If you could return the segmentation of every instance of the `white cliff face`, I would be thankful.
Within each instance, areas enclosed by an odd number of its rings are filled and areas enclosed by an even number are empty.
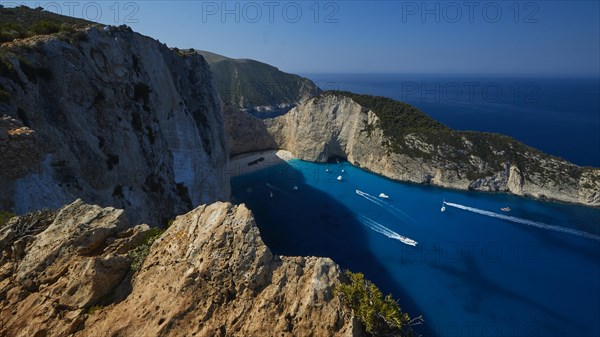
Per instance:
[[[374,112],[364,108],[348,97],[340,95],[321,95],[306,102],[293,109],[286,115],[265,121],[268,131],[280,149],[289,150],[300,159],[321,162],[332,156],[345,157],[352,164],[395,180],[429,184],[456,189],[496,192],[509,192],[514,194],[594,206],[600,206],[600,169],[580,168],[569,162],[542,154],[533,150],[518,154],[519,162],[496,167],[484,159],[470,153],[465,160],[457,160],[448,154],[463,151],[450,144],[434,145],[418,134],[408,134],[403,140],[409,150],[419,152],[420,155],[394,151],[389,145],[390,141],[379,126],[380,121]],[[464,148],[469,149],[472,145],[469,139],[463,137]],[[503,149],[491,149],[490,153],[500,153]],[[572,172],[583,172],[580,178]],[[238,138],[237,143],[244,142]]]
[[[0,77],[0,83],[10,96],[10,102],[0,103],[0,113],[21,122],[35,133],[35,148],[41,153],[36,162],[10,171],[19,172],[3,182],[0,191],[5,197],[0,199],[2,209],[12,209],[20,213],[43,208],[53,208],[78,198],[97,204],[124,208],[132,221],[157,224],[200,204],[229,198],[229,184],[224,174],[227,169],[228,153],[219,98],[213,85],[210,70],[203,58],[197,55],[180,56],[156,41],[127,30],[90,28],[70,41],[44,36],[2,45],[4,60],[15,70],[16,76]],[[12,166],[23,166],[23,161],[7,163]]]
[[[331,156],[339,156],[346,157],[360,151],[362,147],[360,131],[365,123],[376,117],[371,113],[362,113],[362,107],[348,99],[337,100],[334,96],[323,96],[311,100],[293,109],[287,114],[281,117],[265,121],[278,143],[284,148],[297,155],[302,159],[312,161],[325,161]]]
[[[40,163],[38,172],[30,174],[23,178],[16,180],[14,184],[14,211],[18,214],[23,214],[31,211],[31,205],[44,205],[45,208],[57,208],[75,199],[75,196],[63,190],[59,183],[52,177],[52,155],[48,154]]]

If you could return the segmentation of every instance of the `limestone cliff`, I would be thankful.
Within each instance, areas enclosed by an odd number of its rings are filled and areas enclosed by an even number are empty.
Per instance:
[[[153,245],[141,268],[135,273],[131,271],[129,252],[143,241],[149,227],[145,225],[130,227],[122,210],[92,206],[77,201],[57,211],[40,212],[13,219],[0,232],[0,335],[10,337],[49,336],[203,336],[363,336],[362,329],[353,316],[332,293],[332,286],[341,280],[339,267],[328,258],[274,256],[264,244],[250,212],[246,207],[222,203],[202,206],[178,218]]]
[[[594,206],[600,206],[600,169],[582,168],[564,160],[547,155],[504,136],[471,132],[455,132],[440,125],[440,132],[417,129],[407,129],[399,140],[389,136],[382,126],[382,121],[374,111],[358,104],[355,100],[342,94],[326,93],[310,100],[293,109],[286,115],[264,121],[278,148],[291,151],[295,156],[308,161],[325,161],[332,156],[344,157],[353,164],[395,180],[423,183],[464,190],[499,191],[534,197]],[[263,145],[259,150],[272,147],[271,143]]]
[[[2,159],[0,194],[0,209],[10,209],[19,214],[45,208],[54,208],[79,198],[91,203],[124,208],[129,219],[156,225],[199,204],[228,198],[229,186],[226,176],[228,155],[220,100],[213,84],[209,67],[200,55],[179,55],[157,41],[132,32],[126,28],[92,27],[84,30],[33,37],[3,44],[0,48],[0,87],[3,97],[0,101],[0,148]]]

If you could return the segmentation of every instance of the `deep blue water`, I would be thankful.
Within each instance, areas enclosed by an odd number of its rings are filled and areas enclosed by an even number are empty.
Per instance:
[[[346,164],[317,164],[294,160],[290,162],[232,179],[233,201],[246,203],[253,211],[265,243],[277,254],[331,257],[344,268],[363,273],[383,289],[398,298],[403,309],[413,316],[423,315],[426,323],[417,330],[425,336],[600,336],[600,241],[499,219],[451,207],[441,213],[442,200],[524,219],[600,235],[600,210],[564,204],[541,202],[509,195],[463,192],[391,181]],[[357,189],[376,197],[383,191],[390,197],[386,202],[374,202],[355,193]],[[396,239],[398,234],[419,242],[415,248]],[[507,205],[513,210],[509,213],[504,213],[499,209]],[[345,178],[341,183],[335,179],[340,173]]]
[[[385,96],[412,104],[439,121],[455,129],[497,132],[511,136],[531,146],[581,165],[600,167],[600,78],[551,78],[492,76],[485,77],[446,75],[414,75],[392,74],[361,75],[351,74],[305,74],[324,90],[346,90],[358,93]]]

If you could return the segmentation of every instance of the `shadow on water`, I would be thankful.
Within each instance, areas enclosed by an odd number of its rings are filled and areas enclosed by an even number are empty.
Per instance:
[[[544,246],[546,250],[559,250],[566,254],[576,255],[581,259],[587,260],[591,264],[599,268],[600,268],[600,242],[591,239],[578,237],[567,234],[528,227],[524,227],[521,225],[506,221],[510,225],[521,231],[527,231],[531,236],[536,238],[540,244]]]
[[[588,335],[584,328],[579,326],[566,315],[560,311],[560,308],[549,308],[540,304],[534,300],[523,294],[503,286],[492,278],[485,276],[481,268],[474,259],[467,251],[463,251],[463,259],[464,263],[462,268],[438,262],[428,264],[433,268],[437,269],[447,275],[452,276],[457,281],[447,286],[460,294],[457,298],[461,298],[463,308],[468,312],[479,314],[484,300],[488,301],[490,297],[495,297],[520,302],[526,305],[544,313],[554,319],[535,323],[535,330],[540,336],[545,335],[550,332],[554,335],[568,336],[576,331],[575,335],[584,336]],[[565,327],[569,327],[567,332]],[[468,279],[468,283],[464,282]]]
[[[331,258],[343,268],[363,273],[371,280],[377,284],[384,293],[392,293],[399,301],[403,310],[407,312],[413,317],[419,316],[424,312],[411,297],[374,256],[366,239],[366,229],[355,217],[352,211],[328,195],[305,184],[303,173],[286,163],[240,177],[232,177],[233,202],[246,204],[253,212],[262,237],[267,246],[276,254],[291,256],[318,256]],[[437,337],[435,331],[426,325],[416,327],[419,333],[425,336]]]

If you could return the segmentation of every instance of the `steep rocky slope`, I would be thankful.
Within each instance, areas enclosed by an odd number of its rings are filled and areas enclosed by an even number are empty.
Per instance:
[[[250,59],[234,59],[204,51],[196,51],[205,57],[211,68],[215,79],[216,86],[224,102],[233,107],[244,109],[258,115],[272,115],[287,111],[292,107],[318,94],[319,89],[311,80],[292,74],[285,73],[270,65]]]
[[[131,272],[129,252],[143,241],[148,229],[146,225],[130,227],[122,210],[92,206],[77,201],[54,212],[39,212],[11,220],[5,228],[0,229],[0,336],[213,336],[362,336],[362,329],[353,316],[332,293],[332,286],[340,280],[340,269],[331,260],[324,258],[274,256],[263,243],[250,211],[243,206],[220,203],[200,207],[178,218],[153,245],[140,270],[136,273]]]
[[[263,120],[255,117],[248,113],[236,108],[229,106],[224,107],[225,123],[225,130],[228,137],[229,151],[231,157],[241,154],[252,152],[258,149],[262,150],[269,149],[277,149],[277,145],[273,137],[269,132]]]
[[[93,28],[33,37],[3,44],[0,48],[0,146],[2,161],[0,196],[0,209],[8,209],[20,214],[28,211],[56,207],[79,198],[91,203],[125,208],[130,219],[156,225],[199,204],[229,198],[229,184],[224,174],[227,168],[228,155],[220,102],[207,64],[200,55],[179,55],[157,41],[132,32],[126,28]]]
[[[301,159],[312,161],[325,161],[332,156],[345,157],[353,164],[395,180],[432,184],[445,187],[467,190],[500,191],[546,199],[600,206],[600,169],[582,168],[564,160],[547,155],[505,136],[472,132],[455,132],[430,119],[412,107],[400,106],[383,122],[376,112],[357,103],[355,99],[371,102],[372,98],[358,97],[352,99],[350,94],[326,93],[301,104],[282,117],[265,120],[268,130],[279,148],[288,150]],[[268,143],[257,149],[271,148],[272,144]]]

